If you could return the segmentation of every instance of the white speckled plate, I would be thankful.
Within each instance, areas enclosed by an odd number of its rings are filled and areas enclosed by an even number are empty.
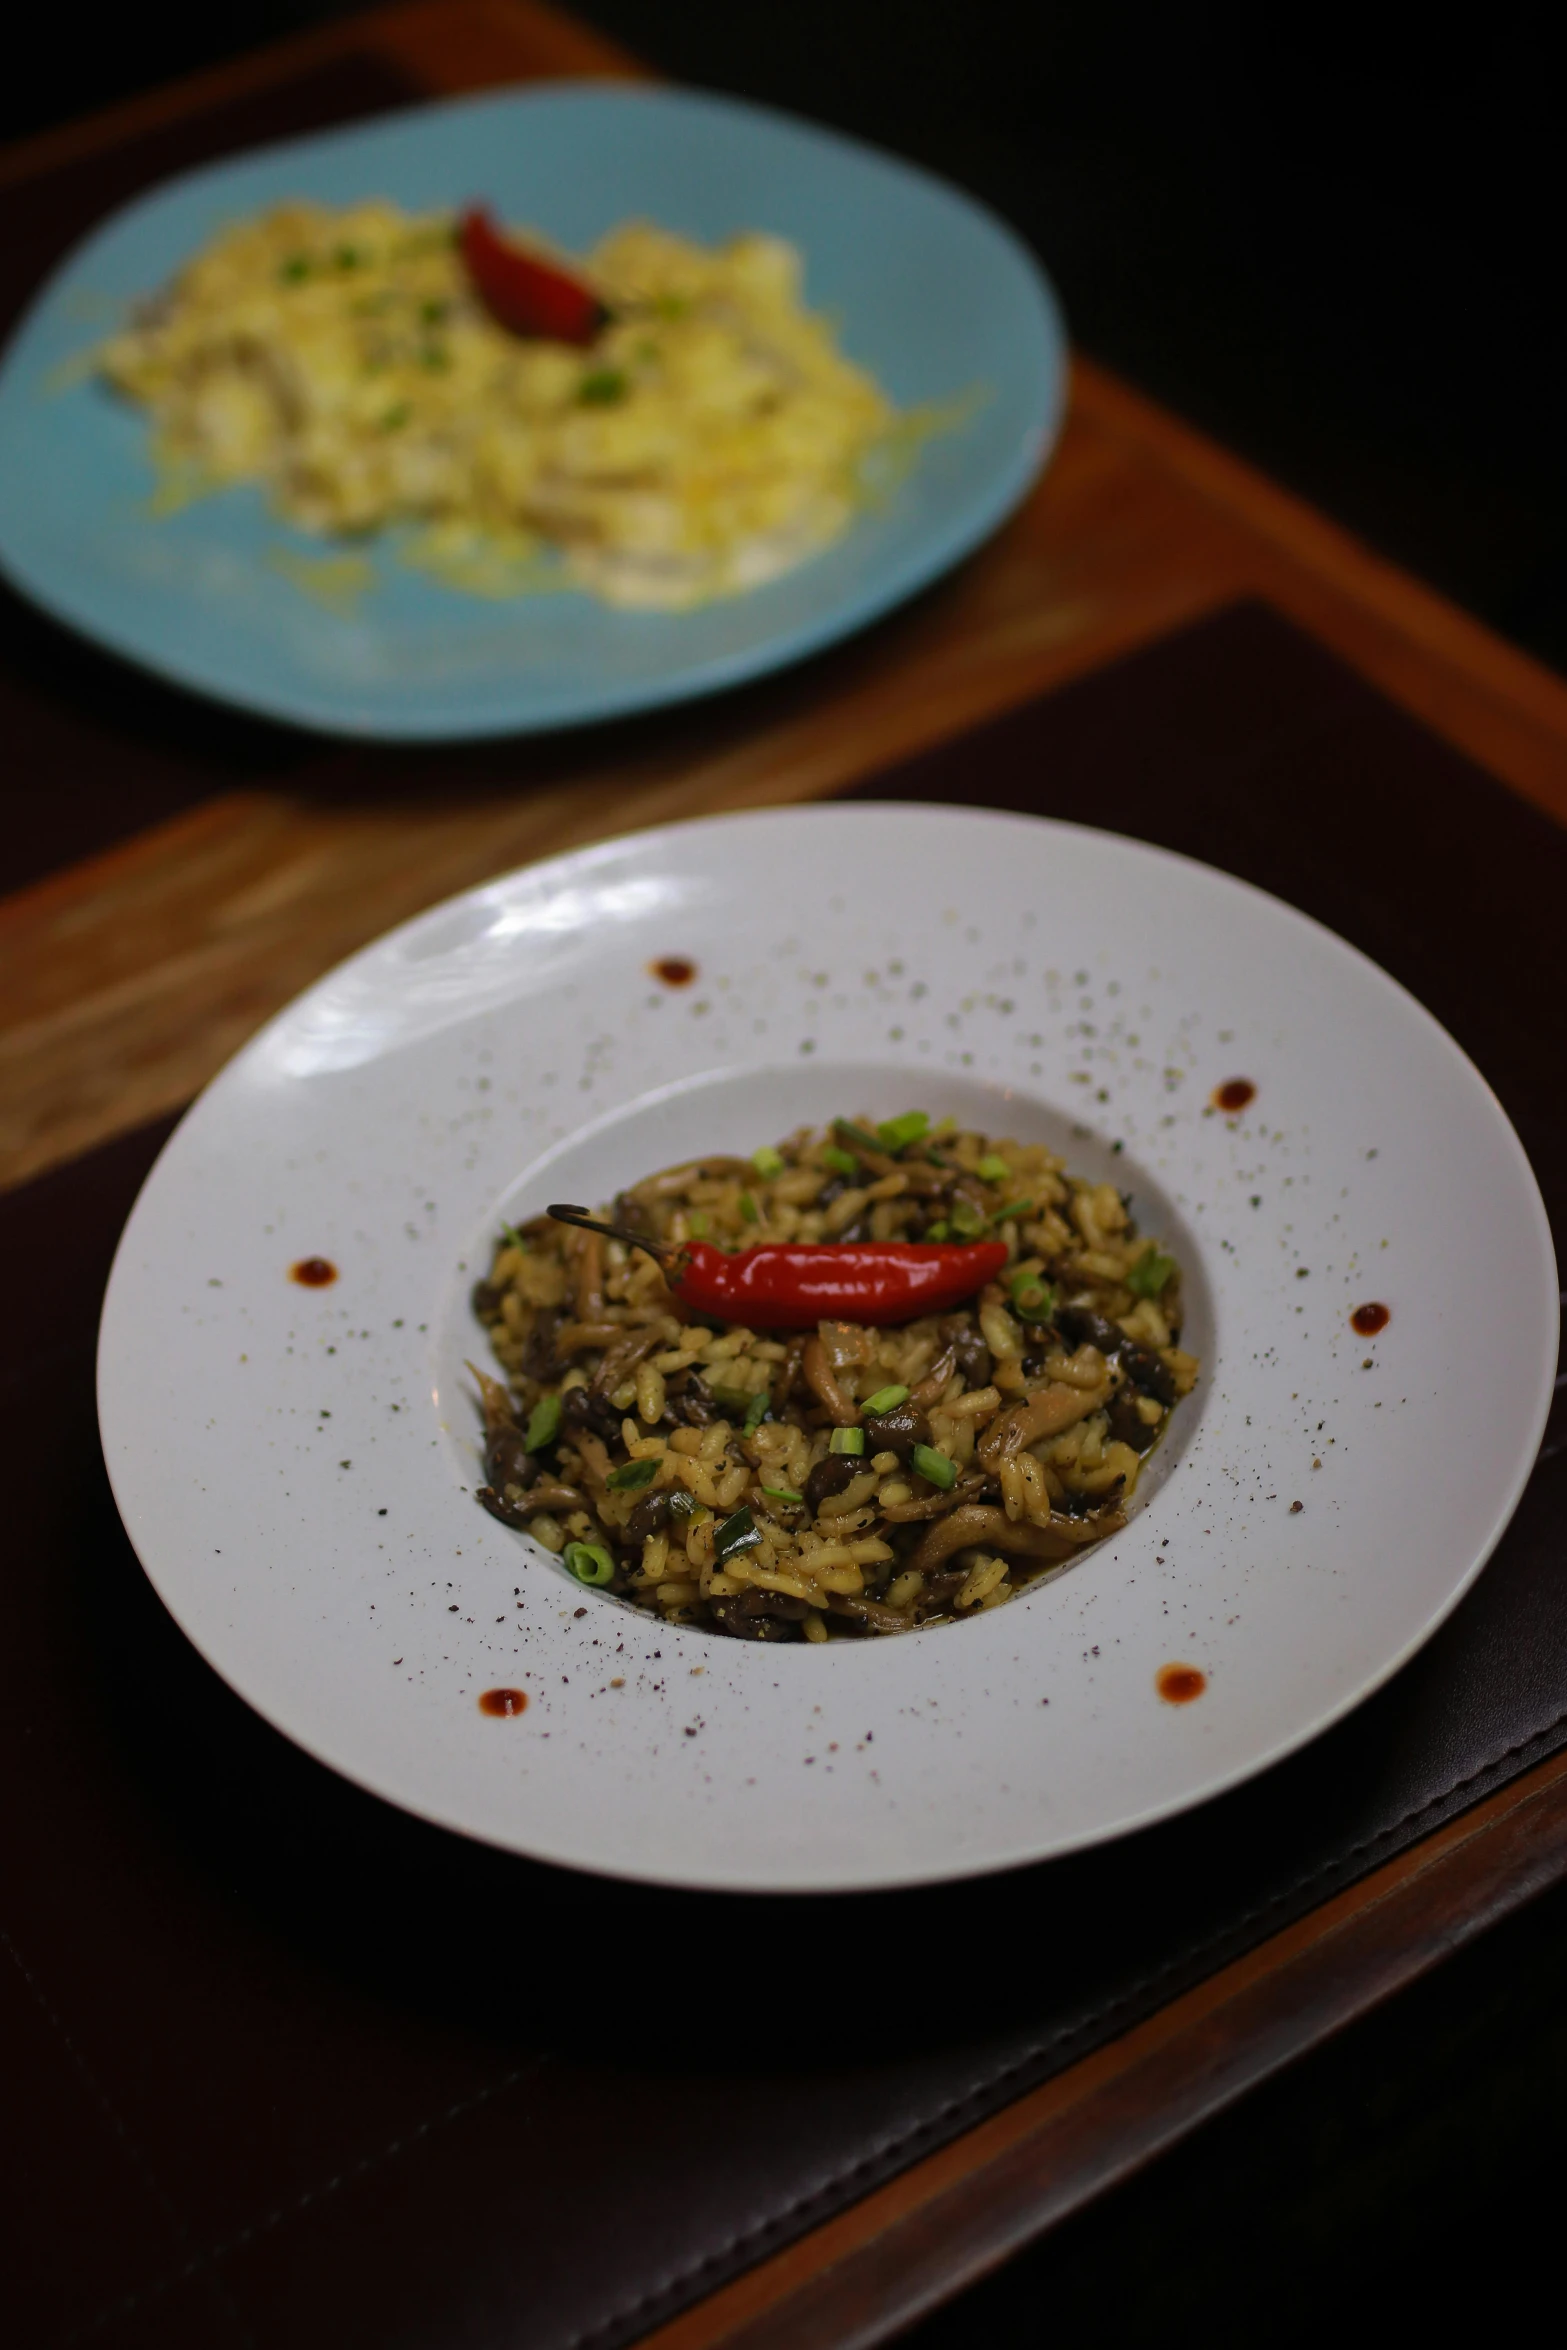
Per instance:
[[[1549,1401],[1556,1342],[1556,1268],[1539,1193],[1514,1132],[1474,1067],[1413,999],[1346,945],[1278,902],[1197,865],[1111,835],[1001,816],[876,805],[748,815],[636,835],[523,871],[440,907],[357,956],[278,1017],[209,1088],[163,1152],[127,1226],[104,1307],[99,1388],[106,1454],[123,1517],[154,1585],[200,1651],[256,1709],[324,1762],[415,1813],[520,1852],[633,1878],[748,1889],[872,1888],[963,1876],[1088,1845],[1195,1804],[1297,1747],[1385,1680],[1450,1611],[1489,1555],[1524,1487]],[[666,1627],[571,1583],[554,1560],[480,1511],[467,1292],[498,1219],[615,1187],[692,1149],[748,1149],[805,1119],[914,1106],[1062,1145],[1077,1169],[1111,1172],[1187,1266],[1188,1342],[1205,1366],[1123,1534],[979,1622],[886,1641],[777,1648]],[[1173,1662],[1207,1677],[1195,1703],[1162,1702],[1157,1678]],[[1211,1108],[1214,1087],[1244,1076],[1257,1090],[1239,1116]],[[526,1711],[496,1719],[476,1702],[496,1685],[525,1690]],[[297,1286],[290,1264],[320,1255],[339,1269],[330,1287]],[[695,983],[670,989],[650,969],[668,956],[694,960]],[[1368,1341],[1350,1315],[1375,1300],[1392,1318]]]

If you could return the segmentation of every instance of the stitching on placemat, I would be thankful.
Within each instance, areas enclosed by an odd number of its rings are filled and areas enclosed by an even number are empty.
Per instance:
[[[754,2227],[743,2230],[609,2316],[565,2338],[560,2350],[583,2350],[649,2313],[659,2301],[674,2294],[739,2253],[765,2250],[766,2240],[811,2214],[813,2206],[839,2197],[844,2189],[897,2156],[912,2154],[922,2138],[940,2132],[945,2143],[965,2108],[990,2098],[1013,2077],[1026,2071],[1042,2057],[1087,2036],[1168,1977],[1195,1962],[1346,1863],[1370,1853],[1429,1812],[1475,1784],[1502,1763],[1522,1756],[1567,1725],[1567,1709],[1545,1726],[1418,1805],[1376,1835],[1308,1871],[1215,1934],[1184,1949],[1069,2028],[1044,2037],[1029,2050],[979,2080],[899,2136],[893,2136]]]
[[[1540,1729],[1501,1752],[1331,1861],[1320,1863],[1215,1933],[1188,1946],[1071,2026],[1047,2035],[901,2133],[889,2137],[765,2219],[739,2232],[608,2316],[564,2339],[560,2350],[585,2350],[741,2253],[765,2250],[769,2238],[780,2236],[853,2184],[900,2157],[912,2158],[923,2139],[949,2137],[967,2108],[989,2099],[1011,2079],[1028,2071],[1041,2057],[1081,2041],[1170,1976],[1191,1966],[1325,1877],[1388,1843],[1420,1818],[1470,1788],[1503,1763],[1525,1756],[1567,1725],[1567,1708]],[[68,2345],[85,2340],[111,2321],[148,2302],[399,2155],[430,2135],[542,2069],[551,2060],[543,2056],[511,2071],[250,2224],[195,2255],[179,2270],[129,2292],[66,2337]]]
[[[84,2340],[118,2318],[155,2299],[283,2223],[409,2149],[415,2144],[544,2069],[550,2059],[541,2055],[507,2072],[486,2086],[394,2138],[373,2153],[359,2158],[325,2181],[305,2191],[195,2255],[178,2270],[123,2295],[64,2338],[67,2345]]]
[[[125,2150],[137,2174],[178,2234],[188,2236],[190,2228],[126,2123],[63,2022],[8,1930],[0,1927],[0,1940],[38,2008],[43,2014]]]

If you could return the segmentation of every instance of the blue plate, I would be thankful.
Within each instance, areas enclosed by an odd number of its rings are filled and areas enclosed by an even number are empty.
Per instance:
[[[1025,493],[1054,440],[1064,400],[1065,340],[1050,286],[1017,238],[975,201],[898,160],[773,112],[705,95],[592,84],[556,84],[434,106],[266,149],[180,178],[123,209],[79,248],[38,297],[0,366],[0,569],[58,619],[161,675],[259,713],[339,733],[387,739],[448,739],[535,730],[623,714],[730,686],[798,658],[860,627],[946,570],[994,529]],[[323,543],[281,523],[256,489],[235,489],[158,518],[146,423],[82,372],[82,356],[224,222],[296,196],[342,205],[372,194],[428,210],[480,199],[577,250],[633,215],[708,243],[751,228],[780,233],[805,253],[808,301],[838,321],[847,354],[870,369],[900,409],[955,402],[958,421],[926,442],[904,482],[822,555],[753,593],[679,614],[620,612],[575,591],[482,602],[376,553],[371,587],[351,609],[332,611],[287,573],[291,560],[321,558]]]

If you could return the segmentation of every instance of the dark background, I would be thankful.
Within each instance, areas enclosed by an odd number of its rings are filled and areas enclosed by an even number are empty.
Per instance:
[[[1286,481],[1522,645],[1567,668],[1567,465],[1559,309],[1564,198],[1559,76],[1547,56],[1547,9],[1533,0],[1499,0],[1450,14],[1384,6],[1243,7],[1196,0],[772,0],[584,0],[578,11],[672,74],[798,109],[917,157],[987,198],[1032,241],[1055,277],[1082,346]],[[27,70],[4,77],[0,134],[14,136],[343,10],[331,0],[232,0],[195,23],[165,8],[30,19]]]
[[[1516,0],[1465,12],[1214,7],[1199,0],[1059,0],[1022,10],[995,0],[799,0],[766,8],[713,0],[580,0],[579,11],[672,74],[799,109],[917,157],[986,197],[1031,240],[1055,277],[1080,344],[1301,492],[1523,646],[1567,669],[1567,483],[1557,309],[1563,204],[1558,82],[1546,59],[1546,9]],[[1518,2322],[1532,2296],[1553,2308],[1567,2067],[1567,1893],[1549,1899],[1218,2122],[918,2331],[918,2350],[1011,2350],[1058,2333],[1099,2343],[1302,2345],[1350,2316],[1441,2341]],[[0,84],[0,135],[14,138],[341,11],[328,0],[237,0],[196,27],[174,14],[59,15],[29,24],[28,67]]]

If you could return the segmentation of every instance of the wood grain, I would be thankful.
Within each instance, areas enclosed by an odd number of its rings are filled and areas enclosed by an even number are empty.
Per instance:
[[[1056,459],[1018,517],[961,572],[857,641],[784,676],[719,701],[612,732],[488,751],[482,760],[427,755],[344,799],[343,781],[366,768],[365,753],[325,753],[319,788],[237,793],[0,904],[0,1183],[12,1184],[188,1098],[265,1018],[347,952],[441,897],[526,860],[644,824],[815,798],[1243,594],[1263,593],[1354,662],[1381,687],[1561,818],[1567,818],[1567,687],[1090,365],[1077,364],[1070,418]]]
[[[1123,2035],[649,2335],[638,2350],[870,2350],[985,2273],[1319,2042],[1429,1970],[1567,1871],[1567,1757],[1558,1755]]]
[[[328,751],[287,788],[236,792],[0,906],[0,1185],[13,1184],[187,1099],[264,1019],[334,962],[401,918],[514,864],[648,823],[815,798],[1237,597],[1261,593],[1358,665],[1385,692],[1567,821],[1567,687],[1253,471],[1081,359],[1060,450],[1022,512],[959,573],[859,639],[784,676],[689,711],[585,737],[394,763],[380,788],[364,754]],[[13,179],[331,56],[369,50],[442,91],[565,72],[634,74],[633,60],[534,0],[420,0],[418,4],[318,32],[18,149],[2,168]]]

